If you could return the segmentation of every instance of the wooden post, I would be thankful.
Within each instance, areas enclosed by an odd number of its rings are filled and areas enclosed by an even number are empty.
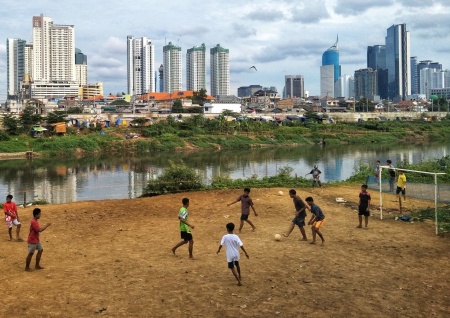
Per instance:
[[[24,192],[23,201],[24,199],[23,203],[24,201],[23,205],[25,209],[26,205],[26,192]]]

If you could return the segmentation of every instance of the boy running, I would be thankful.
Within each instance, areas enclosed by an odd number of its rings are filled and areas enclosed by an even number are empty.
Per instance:
[[[244,224],[244,221],[251,225],[253,232],[256,228],[253,223],[249,220],[250,208],[251,207],[253,211],[255,216],[259,216],[258,215],[254,207],[253,201],[252,200],[249,196],[250,190],[250,188],[245,188],[244,190],[244,194],[240,195],[235,201],[229,204],[226,206],[230,206],[240,201],[241,201],[241,214],[239,232],[240,234]]]
[[[181,237],[182,241],[176,244],[172,249],[173,254],[175,255],[176,249],[181,246],[185,244],[189,243],[188,249],[189,251],[189,258],[193,260],[193,247],[194,241],[190,229],[194,229],[194,226],[188,223],[188,212],[187,208],[189,207],[189,198],[183,198],[182,201],[183,207],[179,211],[178,218],[180,222],[179,227],[180,227]]]
[[[289,196],[293,199],[293,201],[295,208],[295,216],[293,219],[287,232],[283,234],[287,238],[293,230],[296,224],[298,226],[303,238],[302,241],[307,241],[306,233],[304,229],[305,224],[306,212],[306,206],[302,199],[297,195],[295,190],[291,189],[289,192]]]
[[[12,235],[12,225],[16,226],[16,240],[19,241],[24,241],[20,238],[20,234],[21,224],[19,220],[19,217],[16,205],[12,200],[13,196],[10,194],[6,196],[6,201],[3,206],[4,210],[5,218],[6,223],[8,227],[9,239],[11,241],[13,240]]]
[[[28,255],[26,261],[25,271],[32,271],[30,264],[34,253],[37,248],[38,252],[36,257],[36,261],[35,270],[39,270],[44,268],[40,266],[40,260],[43,252],[43,248],[40,242],[39,237],[39,233],[45,230],[52,223],[47,223],[44,227],[40,228],[38,221],[41,216],[41,209],[35,208],[33,211],[33,218],[30,225],[30,232],[27,239],[28,245]]]
[[[364,183],[361,187],[361,191],[359,195],[359,199],[358,208],[359,212],[358,214],[359,220],[359,224],[356,228],[362,228],[362,216],[366,217],[365,218],[365,228],[367,229],[368,225],[368,221],[370,214],[369,208],[370,208],[371,197],[369,193],[367,191],[368,186]]]
[[[228,267],[232,272],[238,282],[238,286],[242,286],[241,279],[241,275],[239,261],[240,259],[239,246],[245,254],[248,259],[250,257],[244,248],[243,244],[239,237],[233,233],[235,226],[233,223],[228,223],[226,226],[228,234],[223,236],[217,252],[218,255],[221,249],[224,244],[226,247],[226,252]],[[234,268],[236,265],[236,269]]]
[[[319,229],[323,224],[325,217],[325,216],[319,206],[315,204],[312,197],[307,197],[305,200],[307,203],[311,208],[310,210],[312,214],[312,216],[309,222],[308,221],[308,225],[311,225],[313,240],[310,244],[316,244],[316,233],[321,239],[324,245],[325,241]]]

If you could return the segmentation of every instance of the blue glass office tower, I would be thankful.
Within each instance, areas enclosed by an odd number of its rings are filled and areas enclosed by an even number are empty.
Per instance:
[[[335,43],[335,44],[325,51],[322,56],[322,66],[331,65],[335,66],[334,67],[334,83],[338,80],[341,75],[341,67],[339,63],[339,56],[338,41],[338,37]]]
[[[341,75],[341,67],[339,63],[338,37],[335,44],[325,51],[322,56],[322,65],[320,70],[321,74],[321,97],[327,96],[328,97],[335,97],[335,84]]]
[[[377,75],[378,87],[376,94],[380,96],[383,100],[388,98],[388,81],[386,65],[386,49],[385,45],[375,45],[373,46],[367,46],[367,68],[371,68],[377,71]]]

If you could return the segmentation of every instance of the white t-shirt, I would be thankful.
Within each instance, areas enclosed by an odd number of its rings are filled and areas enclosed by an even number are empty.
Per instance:
[[[234,234],[227,234],[225,235],[224,235],[221,241],[221,245],[226,247],[226,250],[227,262],[230,262],[239,261],[240,257],[239,247],[243,246],[242,242],[238,236]]]

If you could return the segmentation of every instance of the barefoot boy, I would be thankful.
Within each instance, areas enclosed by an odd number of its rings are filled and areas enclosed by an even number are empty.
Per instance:
[[[399,174],[397,184],[396,195],[397,193],[397,200],[400,200],[400,193],[402,193],[403,199],[403,201],[406,201],[406,176],[402,170],[399,170],[398,172]]]
[[[305,200],[307,203],[311,208],[310,209],[312,214],[311,218],[307,225],[311,225],[313,240],[310,244],[316,244],[316,233],[321,238],[322,242],[323,245],[325,241],[319,229],[323,224],[325,217],[325,216],[319,206],[315,204],[312,197],[307,197]]]
[[[183,206],[180,210],[178,216],[180,223],[180,229],[182,241],[176,244],[172,249],[173,254],[175,254],[177,248],[185,244],[189,243],[189,248],[188,246],[189,254],[189,258],[193,260],[193,247],[194,241],[190,229],[194,229],[194,226],[188,223],[188,212],[187,208],[189,207],[189,198],[183,198],[182,201]]]
[[[30,264],[34,253],[37,248],[38,252],[36,258],[36,262],[35,269],[39,270],[44,268],[40,266],[40,260],[43,252],[43,248],[40,242],[39,237],[39,233],[45,230],[52,223],[47,223],[44,227],[40,228],[38,221],[41,216],[41,209],[35,208],[33,211],[33,218],[30,225],[30,232],[27,239],[28,245],[28,255],[26,259],[26,264],[25,271],[31,271]]]
[[[13,240],[12,235],[12,225],[16,226],[16,240],[18,241],[22,241],[21,237],[20,239],[20,234],[21,224],[19,220],[19,217],[16,205],[12,200],[13,196],[10,194],[6,196],[6,201],[3,206],[5,215],[5,220],[8,227],[9,239],[11,241]]]
[[[359,224],[356,228],[362,228],[362,216],[366,217],[365,218],[365,228],[367,229],[368,225],[368,221],[370,214],[370,209],[369,211],[370,206],[371,198],[370,194],[367,191],[368,186],[364,183],[361,187],[361,191],[359,195],[359,201],[358,208],[359,212],[358,214],[359,220]]]
[[[302,241],[307,241],[306,233],[304,229],[305,224],[306,212],[306,206],[302,199],[297,195],[295,190],[291,189],[289,192],[289,196],[293,199],[293,201],[295,208],[295,216],[293,219],[287,232],[283,234],[287,238],[293,230],[296,224],[298,226],[303,238]]]
[[[244,221],[251,225],[253,232],[256,228],[253,223],[249,220],[250,208],[251,207],[253,211],[255,216],[259,216],[258,215],[255,210],[252,200],[249,196],[250,190],[250,188],[245,188],[244,190],[244,194],[240,195],[235,201],[226,206],[230,206],[240,201],[241,201],[241,214],[239,232],[240,234],[244,224]]]
[[[227,246],[226,247],[226,253],[228,265],[238,282],[238,286],[241,286],[241,275],[239,261],[240,259],[239,246],[245,254],[248,259],[250,257],[244,248],[243,244],[239,237],[233,233],[235,226],[233,223],[228,223],[226,226],[228,234],[224,235],[221,241],[220,245],[217,252],[218,255],[223,245]],[[236,265],[236,269],[234,268]]]

